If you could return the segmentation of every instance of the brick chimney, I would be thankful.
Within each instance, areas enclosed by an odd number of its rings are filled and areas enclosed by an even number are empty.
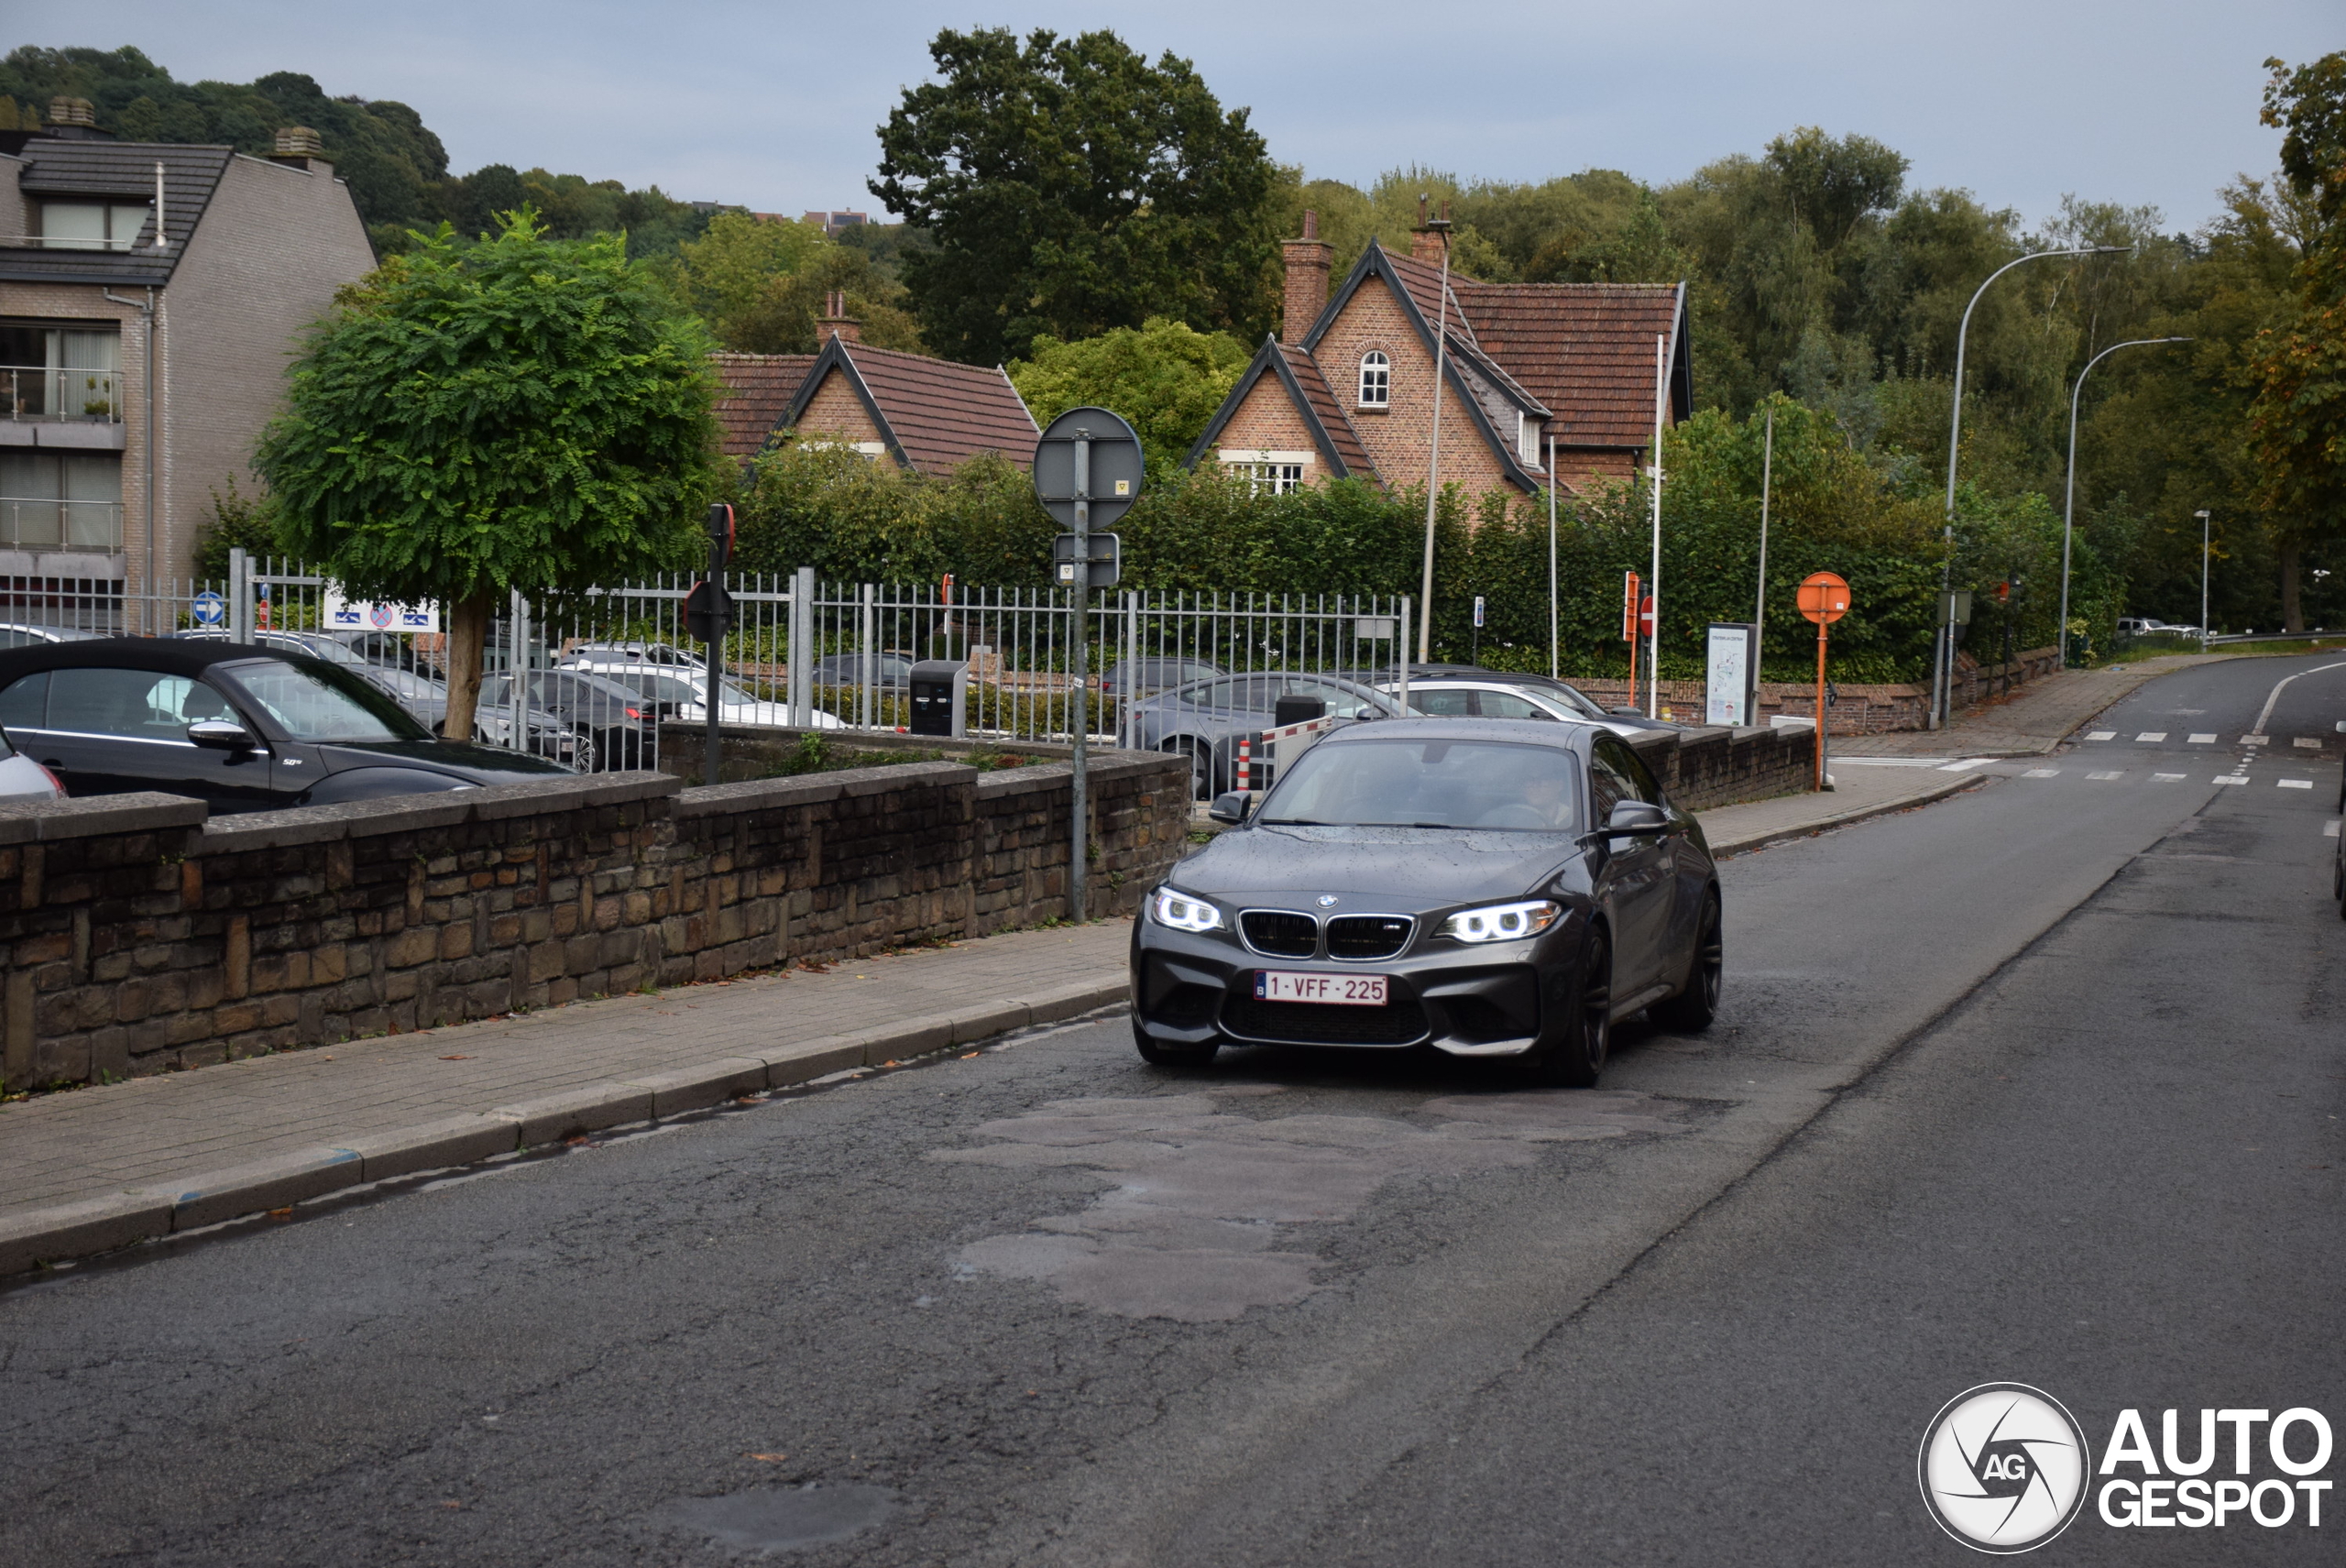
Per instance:
[[[1450,222],[1450,203],[1446,199],[1441,205],[1441,228],[1435,227],[1428,219],[1428,198],[1421,195],[1420,199],[1420,224],[1411,232],[1411,258],[1439,266],[1444,252],[1444,233]]]
[[[51,98],[44,134],[52,137],[66,139],[113,140],[113,134],[97,126],[93,102],[82,97],[60,95]]]
[[[275,132],[273,148],[269,159],[293,168],[331,174],[334,166],[323,158],[323,144],[321,133],[311,127],[296,126],[280,128]]]
[[[817,319],[818,343],[831,337],[838,337],[850,344],[860,343],[860,320],[847,315],[844,291],[834,290],[827,292],[825,300],[825,314]]]
[[[1316,211],[1306,210],[1302,216],[1302,236],[1283,242],[1285,278],[1281,341],[1296,345],[1327,305],[1333,247],[1318,237]]]

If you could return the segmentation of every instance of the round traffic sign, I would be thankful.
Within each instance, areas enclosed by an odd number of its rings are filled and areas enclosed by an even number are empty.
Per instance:
[[[1089,531],[1105,531],[1133,505],[1145,487],[1145,463],[1142,444],[1127,422],[1109,410],[1087,405],[1060,414],[1039,436],[1031,467],[1036,493],[1047,512],[1066,529],[1075,526],[1077,444],[1083,446]]]
[[[1849,585],[1839,576],[1826,571],[1811,575],[1799,587],[1797,603],[1801,613],[1812,622],[1829,624],[1842,618],[1850,608],[1851,598]]]
[[[226,604],[223,597],[215,592],[208,590],[194,595],[191,604],[192,615],[198,623],[206,626],[219,624],[225,619]]]

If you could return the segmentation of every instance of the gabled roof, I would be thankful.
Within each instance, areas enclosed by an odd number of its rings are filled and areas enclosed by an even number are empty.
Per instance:
[[[1222,431],[1265,374],[1276,376],[1310,432],[1321,459],[1332,477],[1361,477],[1381,484],[1371,459],[1313,356],[1309,352],[1279,344],[1275,337],[1267,337],[1183,461],[1185,466],[1193,466],[1213,446]]]
[[[1669,340],[1671,415],[1673,422],[1691,417],[1691,362],[1684,284],[1490,284],[1453,278],[1453,291],[1473,323],[1484,352],[1504,363],[1522,385],[1560,413],[1550,432],[1562,445],[1642,447],[1651,443],[1655,404],[1655,339]]]
[[[714,412],[723,429],[722,451],[729,457],[748,460],[762,451],[775,429],[785,422],[784,416],[815,361],[815,355],[768,355],[719,353],[710,356],[723,387]]]
[[[981,452],[998,452],[1023,468],[1030,466],[1040,430],[1004,372],[960,365],[919,355],[856,344],[834,335],[816,357],[782,417],[782,425],[795,428],[827,376],[835,368],[844,375],[898,463],[920,472],[944,476]]]
[[[36,137],[27,140],[19,153],[19,188],[27,198],[113,197],[151,203],[155,193],[155,165],[164,165],[166,252],[153,250],[151,235],[141,236],[145,244],[130,252],[49,249],[7,244],[9,236],[0,236],[0,280],[14,281],[95,282],[132,288],[166,284],[236,152],[231,147]]]

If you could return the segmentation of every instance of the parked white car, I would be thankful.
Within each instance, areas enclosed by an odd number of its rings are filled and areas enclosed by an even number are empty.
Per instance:
[[[1627,738],[1658,727],[1650,720],[1607,714],[1584,698],[1577,704],[1561,689],[1528,684],[1517,685],[1498,678],[1412,677],[1409,686],[1409,707],[1427,716],[1560,721],[1593,724]],[[1377,688],[1389,694],[1398,692],[1398,682],[1386,682]]]
[[[0,800],[53,800],[66,798],[66,792],[55,775],[33,759],[16,752],[4,733],[0,733]]]
[[[674,665],[602,661],[574,656],[564,666],[593,674],[641,694],[664,716],[681,721],[706,721],[707,669]],[[729,681],[722,685],[719,702],[719,721],[726,724],[783,728],[793,727],[788,705],[762,700]],[[846,729],[843,720],[821,709],[810,709],[811,729]]]

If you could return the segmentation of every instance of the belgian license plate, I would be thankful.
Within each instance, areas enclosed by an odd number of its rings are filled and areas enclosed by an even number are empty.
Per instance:
[[[1385,1005],[1387,1002],[1387,976],[1379,975],[1354,975],[1263,970],[1255,973],[1255,994],[1257,1000],[1355,1005]]]

